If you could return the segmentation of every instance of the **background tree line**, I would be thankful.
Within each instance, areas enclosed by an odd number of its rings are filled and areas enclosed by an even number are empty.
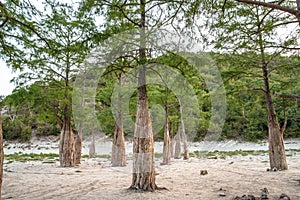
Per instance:
[[[247,51],[244,55],[224,54],[210,53],[215,60],[221,72],[227,94],[227,112],[226,121],[223,130],[222,139],[232,139],[254,141],[265,139],[268,137],[268,128],[266,124],[266,112],[264,108],[264,98],[262,92],[252,88],[258,88],[262,82],[251,76],[245,76],[245,71],[241,70],[241,64],[247,67],[249,60],[241,60],[242,56],[247,56]],[[58,112],[60,108],[58,100],[62,98],[62,92],[49,82],[47,87],[43,87],[40,82],[36,82],[31,85],[15,89],[11,95],[2,98],[2,107],[6,113],[3,119],[3,134],[5,140],[15,140],[28,141],[32,135],[37,136],[59,135],[60,131],[61,113]],[[97,88],[96,105],[97,117],[104,133],[113,138],[115,120],[111,108],[111,96],[117,82],[117,77],[113,75],[106,75],[101,80]],[[274,64],[278,63],[284,67],[284,70],[273,74],[274,79],[272,84],[276,94],[296,94],[300,93],[300,86],[298,81],[300,74],[300,70],[298,60],[298,56],[282,56],[272,63]],[[276,109],[281,125],[287,120],[285,138],[296,138],[300,136],[299,100],[279,97],[275,99]],[[201,117],[199,120],[199,128],[195,140],[199,141],[204,137],[210,122],[211,107],[210,104],[210,96],[208,92],[203,78],[190,76],[189,69],[182,66],[180,70],[185,70],[186,77],[196,90],[201,109]],[[157,85],[148,85],[150,107],[158,104],[165,108],[164,100],[168,100],[170,106],[168,118],[169,124],[170,134],[175,136],[179,125],[180,114],[179,107],[179,103],[172,92],[166,97],[164,87]],[[132,118],[135,118],[136,102],[136,92],[131,98],[130,108],[129,108]],[[159,140],[163,139],[164,130],[160,129],[155,138]],[[175,59],[170,56],[165,56],[161,58],[166,62]],[[125,130],[125,136],[132,136],[132,130]],[[164,113],[155,114],[161,119]]]

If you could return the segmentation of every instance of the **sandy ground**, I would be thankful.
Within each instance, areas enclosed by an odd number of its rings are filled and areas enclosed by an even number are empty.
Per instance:
[[[110,199],[122,199],[126,200],[137,199],[175,199],[179,200],[184,199],[208,199],[212,200],[225,199],[231,199],[236,196],[248,195],[250,194],[260,197],[261,189],[266,187],[269,191],[269,199],[278,199],[281,193],[286,193],[293,200],[300,200],[300,186],[297,180],[300,179],[300,153],[296,153],[288,158],[289,170],[285,171],[271,172],[266,171],[269,165],[267,155],[251,156],[235,156],[222,159],[192,158],[188,161],[182,160],[172,160],[171,165],[159,165],[162,159],[156,159],[156,170],[157,174],[156,179],[157,185],[168,188],[168,191],[145,192],[145,193],[128,191],[131,181],[131,176],[132,160],[128,159],[126,167],[111,167],[109,159],[98,158],[92,159],[83,159],[82,164],[74,168],[60,168],[58,162],[52,163],[43,163],[40,161],[32,161],[23,163],[19,162],[14,162],[10,163],[6,161],[4,166],[3,199],[97,199],[101,200]],[[226,197],[221,197],[217,191],[221,188],[226,190]],[[208,175],[200,175],[200,170],[208,170]]]

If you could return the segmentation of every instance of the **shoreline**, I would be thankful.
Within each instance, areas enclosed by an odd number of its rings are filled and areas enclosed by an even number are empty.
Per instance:
[[[237,151],[242,150],[251,151],[268,150],[268,145],[267,141],[261,141],[257,143],[251,142],[243,142],[232,140],[226,140],[222,141],[213,141],[191,142],[189,144],[189,152],[201,151],[200,152],[206,151],[210,152],[217,151],[226,151],[224,152],[233,151]],[[50,138],[36,139],[32,139],[31,142],[24,143],[16,142],[17,141],[11,142],[4,141],[4,154],[24,153],[28,154],[33,153],[33,154],[48,153],[58,153],[59,142],[57,138],[52,137]],[[107,138],[98,138],[95,142],[95,149],[97,155],[102,154],[111,154],[112,144],[112,140]],[[300,138],[296,138],[294,139],[288,139],[284,141],[286,150],[291,149],[300,149]],[[92,141],[88,138],[83,140],[82,154],[89,154],[89,146]],[[155,142],[155,146],[154,149],[155,153],[163,153],[163,142]],[[129,141],[126,141],[126,154],[132,153],[133,143]]]

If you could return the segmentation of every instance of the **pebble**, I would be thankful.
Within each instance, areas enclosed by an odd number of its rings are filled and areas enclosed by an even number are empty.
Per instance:
[[[218,192],[218,195],[222,197],[225,197],[226,196],[226,192],[225,194],[226,190],[222,189],[221,187]]]
[[[284,193],[282,193],[279,198],[279,200],[291,200],[289,196],[288,196]]]
[[[200,170],[200,175],[207,175],[208,173],[208,171],[206,170]]]

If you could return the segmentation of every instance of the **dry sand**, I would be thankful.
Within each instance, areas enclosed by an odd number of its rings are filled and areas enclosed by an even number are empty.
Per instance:
[[[173,160],[171,165],[159,165],[162,159],[156,159],[157,185],[170,189],[166,191],[147,192],[145,193],[128,191],[131,181],[131,160],[128,158],[128,164],[125,168],[117,167],[111,167],[109,159],[98,158],[94,159],[83,159],[82,164],[74,168],[60,168],[58,162],[52,163],[43,163],[39,161],[21,162],[8,163],[6,160],[3,185],[3,199],[97,199],[101,200],[110,199],[122,199],[126,200],[137,199],[175,199],[179,200],[184,199],[208,199],[213,200],[224,199],[232,199],[233,197],[251,194],[260,197],[260,189],[267,187],[270,193],[269,195],[270,199],[278,199],[281,193],[285,193],[290,196],[292,200],[300,200],[300,186],[297,179],[300,179],[300,153],[288,157],[289,170],[285,171],[271,172],[266,171],[269,165],[267,155],[253,156],[239,156],[227,157],[223,159],[192,158],[188,161],[180,160]],[[226,197],[221,197],[217,194],[220,188],[226,190]],[[199,175],[202,169],[208,170],[208,175]]]

